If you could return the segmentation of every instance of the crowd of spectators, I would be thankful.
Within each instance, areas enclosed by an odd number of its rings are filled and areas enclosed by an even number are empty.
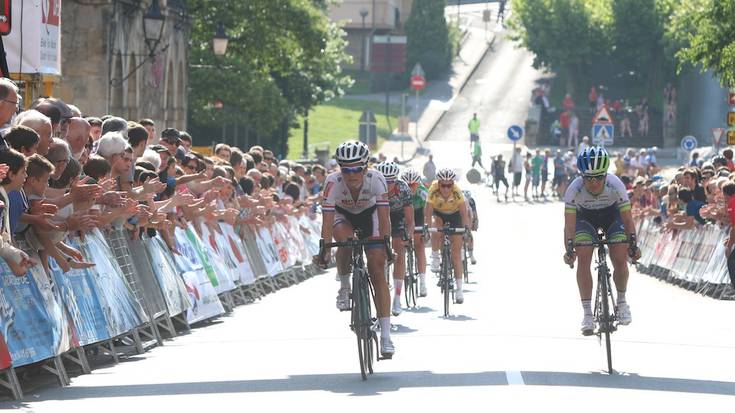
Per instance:
[[[127,120],[115,116],[83,113],[75,106],[54,98],[41,98],[31,103],[28,110],[20,111],[18,88],[10,79],[0,78],[0,206],[2,229],[0,254],[15,275],[24,275],[30,266],[41,265],[47,270],[51,258],[65,271],[94,266],[81,252],[66,242],[67,236],[83,236],[94,228],[124,230],[132,237],[159,232],[173,253],[178,253],[173,238],[173,228],[193,223],[197,230],[206,225],[212,231],[219,231],[218,221],[225,221],[240,229],[245,224],[267,224],[291,215],[314,214],[319,193],[328,171],[320,165],[309,166],[275,158],[273,152],[260,146],[252,146],[246,151],[222,143],[215,146],[210,157],[192,150],[193,139],[188,133],[165,127],[158,135],[158,126],[151,119]]]

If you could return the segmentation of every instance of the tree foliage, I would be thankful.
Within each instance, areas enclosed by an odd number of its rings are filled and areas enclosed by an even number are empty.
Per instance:
[[[413,2],[411,12],[405,24],[405,30],[407,37],[407,70],[411,70],[416,63],[420,62],[429,80],[435,78],[446,73],[450,66],[452,59],[448,30],[444,12],[447,0],[422,0]]]
[[[672,20],[672,26],[679,30],[669,32],[670,36],[681,48],[676,55],[680,60],[679,71],[688,63],[697,66],[701,66],[702,70],[710,69],[717,75],[724,86],[735,87],[735,2],[731,1],[709,0],[696,0],[682,5],[687,8],[676,12]]]
[[[327,17],[328,0],[187,0],[191,17],[190,52],[190,89],[189,102],[190,120],[200,124],[215,124],[223,122],[239,122],[265,136],[271,135],[282,129],[283,124],[314,106],[343,94],[351,79],[340,71],[340,64],[350,58],[345,51],[346,42],[342,30]],[[212,50],[212,38],[219,24],[223,25],[230,39],[225,56],[215,56]],[[213,104],[218,99],[224,103],[224,109],[216,109]]]

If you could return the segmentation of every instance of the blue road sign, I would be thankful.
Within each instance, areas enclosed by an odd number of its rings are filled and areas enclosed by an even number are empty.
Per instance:
[[[613,124],[607,123],[594,123],[592,133],[592,141],[594,145],[613,145],[614,141],[614,128]]]
[[[522,127],[518,125],[513,125],[508,129],[507,134],[509,139],[515,142],[519,140],[523,137],[524,132]]]
[[[693,150],[697,147],[698,143],[696,138],[693,136],[689,135],[684,137],[683,137],[681,141],[681,148],[686,151],[688,152]]]

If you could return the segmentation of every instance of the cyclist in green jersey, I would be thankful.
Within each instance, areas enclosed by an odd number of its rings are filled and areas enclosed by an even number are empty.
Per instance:
[[[423,185],[421,175],[416,171],[412,169],[407,169],[401,174],[401,179],[407,183],[412,193],[412,201],[414,212],[414,224],[417,228],[425,225],[424,220],[424,208],[428,195],[428,189]],[[421,234],[413,234],[414,247],[419,277],[419,296],[424,297],[427,295],[425,268],[426,268],[426,258],[424,240]]]

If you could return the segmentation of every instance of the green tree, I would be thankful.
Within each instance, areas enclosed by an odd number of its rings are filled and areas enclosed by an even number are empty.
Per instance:
[[[420,62],[429,80],[444,74],[448,71],[452,60],[448,29],[444,13],[447,0],[422,0],[413,2],[411,12],[405,24],[405,30],[407,37],[407,70],[411,70],[416,63]]]
[[[294,120],[297,113],[305,113],[309,108],[343,94],[351,79],[340,71],[340,65],[349,58],[345,51],[344,32],[326,16],[329,0],[187,0],[191,16],[189,117],[192,123],[211,126],[214,132],[222,122],[236,122],[245,126],[264,139],[264,143],[285,151],[285,125]],[[214,56],[211,47],[212,37],[219,23],[224,26],[230,39],[226,56]],[[224,109],[218,109],[212,104],[219,99],[224,103]]]
[[[670,38],[682,48],[675,54],[679,60],[679,71],[687,64],[699,66],[704,70],[710,69],[718,76],[722,85],[735,88],[735,2],[731,1],[709,0],[698,0],[688,4],[681,4],[686,9],[677,11],[672,20],[672,26],[679,30],[669,32]]]
[[[555,69],[566,69],[570,75],[568,79],[567,90],[571,92],[575,91],[574,79],[578,79],[586,72],[595,60],[608,54],[610,50],[608,36],[610,24],[609,14],[605,13],[605,2],[601,0],[513,0],[512,6],[513,12],[509,24],[512,30],[511,39],[519,43],[534,53],[534,66]]]

